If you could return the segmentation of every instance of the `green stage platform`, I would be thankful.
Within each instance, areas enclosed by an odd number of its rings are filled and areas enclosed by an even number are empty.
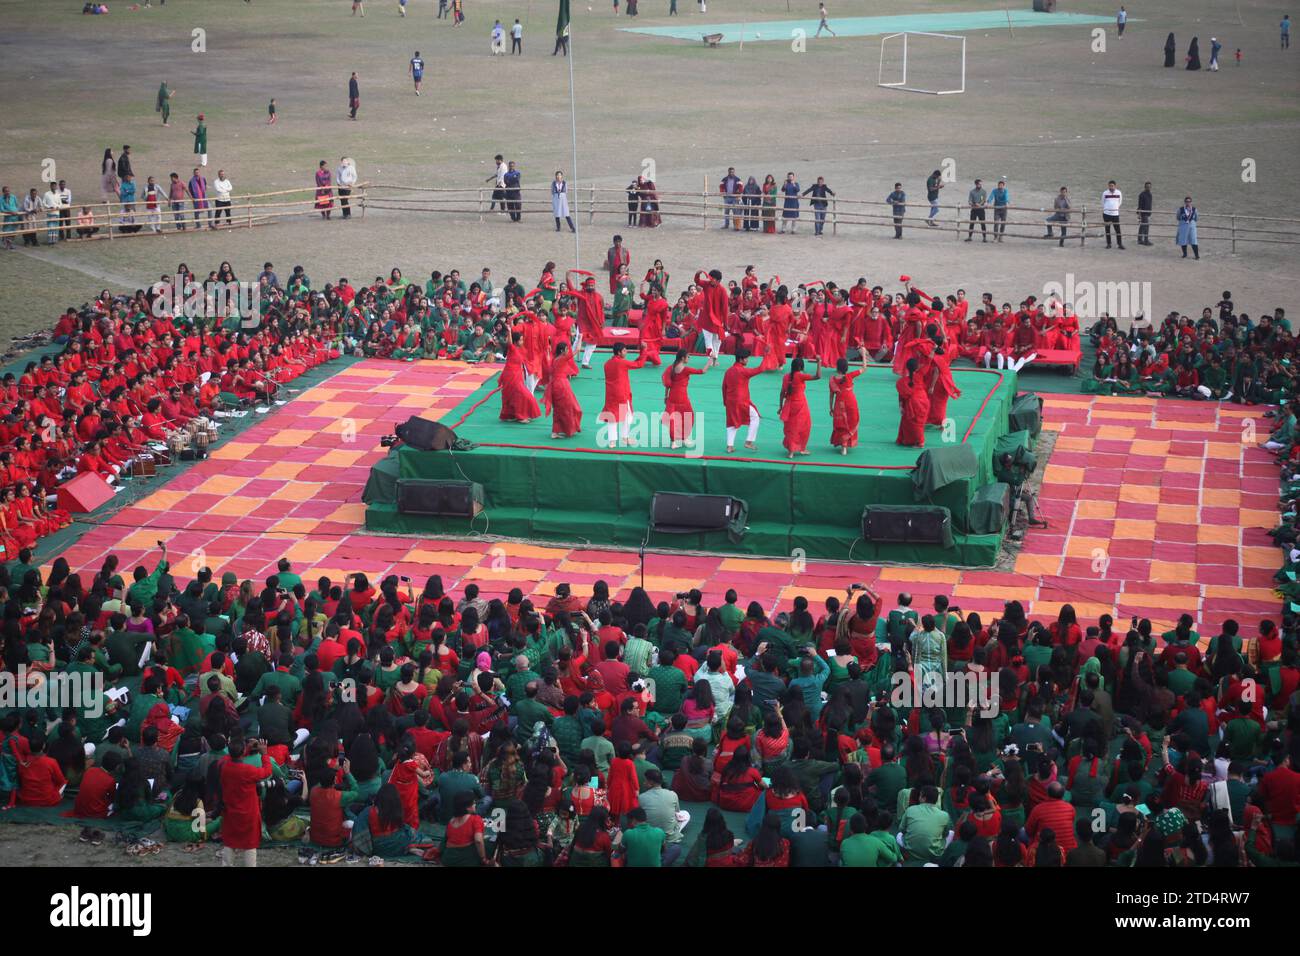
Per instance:
[[[948,404],[953,426],[946,443],[939,427],[927,429],[927,448],[967,444],[979,462],[976,475],[952,483],[919,502],[914,496],[911,474],[920,450],[894,444],[899,419],[894,375],[888,366],[869,366],[855,386],[861,413],[860,444],[844,457],[831,448],[827,378],[807,384],[813,424],[808,457],[786,460],[778,411],[781,373],[767,373],[751,379],[751,395],[763,418],[756,451],[746,452],[741,431],[735,455],[726,455],[721,379],[730,357],[704,375],[691,378],[690,393],[696,414],[695,447],[671,451],[666,436],[649,433],[663,409],[662,370],[649,367],[632,372],[636,449],[607,448],[606,427],[595,419],[604,402],[603,355],[597,355],[592,368],[571,381],[584,413],[581,435],[553,441],[549,417],[524,424],[499,421],[498,376],[489,379],[442,420],[478,448],[459,452],[431,452],[402,447],[376,465],[366,492],[368,530],[415,535],[489,535],[578,545],[637,548],[645,539],[651,497],[657,492],[731,495],[749,503],[748,531],[738,543],[723,534],[650,534],[647,543],[652,548],[784,557],[798,553],[814,559],[989,566],[996,560],[1002,534],[966,534],[967,506],[979,488],[991,483],[995,442],[1010,431],[1008,415],[1017,389],[1015,373],[968,369],[952,370],[962,395]],[[954,546],[875,544],[860,540],[862,510],[868,504],[945,506],[951,510]],[[484,486],[484,509],[474,520],[397,514],[394,483],[399,479],[471,480]]]

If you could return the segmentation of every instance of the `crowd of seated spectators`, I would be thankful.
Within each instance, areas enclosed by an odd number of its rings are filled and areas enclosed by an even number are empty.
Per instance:
[[[169,840],[191,844],[221,838],[224,767],[265,753],[269,769],[256,809],[272,841],[299,846],[303,862],[411,854],[450,866],[1294,866],[1300,778],[1298,618],[1290,614],[1201,636],[1190,614],[1162,634],[1148,620],[1080,622],[1067,604],[1053,620],[1031,620],[1016,601],[988,621],[939,595],[925,608],[903,593],[891,604],[860,584],[814,608],[803,597],[775,616],[729,591],[710,602],[697,590],[658,603],[636,587],[620,602],[601,581],[584,597],[562,584],[542,603],[513,591],[490,599],[471,582],[452,595],[435,574],[419,589],[397,577],[304,580],[286,558],[260,583],[202,568],[189,582],[173,576],[165,549],[156,565],[124,573],[114,558],[82,577],[59,558],[43,581],[28,552],[1,570],[3,668],[31,682],[60,670],[102,675],[104,689],[130,688],[124,705],[106,698],[62,711],[15,710],[0,718],[0,760],[10,803],[70,806],[82,822],[118,815],[161,822]],[[987,692],[970,700],[925,695],[954,674]],[[702,830],[686,840],[689,815],[703,815]],[[208,825],[190,826],[199,803]]]

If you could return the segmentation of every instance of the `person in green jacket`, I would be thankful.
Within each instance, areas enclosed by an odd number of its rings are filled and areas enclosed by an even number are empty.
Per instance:
[[[159,546],[161,554],[153,572],[148,572],[143,565],[136,567],[133,576],[133,583],[127,592],[127,603],[140,605],[147,610],[152,607],[154,597],[157,595],[162,577],[168,572],[170,566],[167,560],[167,548],[165,543],[160,541]]]
[[[204,114],[198,113],[196,127],[192,132],[194,139],[193,153],[199,157],[199,166],[207,166],[208,140]]]

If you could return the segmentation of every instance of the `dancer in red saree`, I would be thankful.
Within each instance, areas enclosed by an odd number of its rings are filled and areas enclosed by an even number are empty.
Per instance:
[[[811,428],[811,419],[805,393],[805,382],[821,378],[821,366],[817,366],[816,374],[810,375],[803,372],[804,362],[801,357],[792,360],[791,370],[783,379],[781,397],[780,417],[784,423],[783,444],[791,460],[797,455],[805,456],[810,454],[807,449]]]
[[[930,425],[944,426],[947,415],[947,406],[950,398],[960,398],[961,392],[954,381],[950,366],[954,354],[949,348],[945,340],[939,339],[930,358],[931,366],[928,389],[929,411],[926,422]]]
[[[662,422],[668,429],[671,448],[675,449],[691,439],[694,422],[694,414],[688,391],[691,376],[704,374],[704,370],[689,367],[689,352],[683,349],[677,352],[673,364],[664,371],[662,378],[666,391]]]
[[[671,315],[671,310],[666,301],[661,286],[652,282],[647,292],[640,328],[640,340],[641,354],[645,356],[646,363],[656,366],[661,365],[660,352],[664,331]]]
[[[848,449],[858,445],[859,409],[854,390],[854,380],[866,370],[866,356],[863,352],[860,370],[850,372],[848,360],[844,358],[839,359],[836,366],[837,374],[830,379],[829,384],[832,425],[831,446],[839,449],[842,455],[847,455]]]
[[[760,372],[785,367],[787,336],[793,320],[793,310],[789,304],[789,291],[785,285],[780,285],[775,294],[775,300],[769,311],[766,327],[766,349],[759,367]]]
[[[925,443],[924,429],[929,412],[929,398],[926,383],[918,371],[921,361],[914,356],[907,360],[904,374],[898,378],[896,385],[899,398],[900,422],[896,443],[905,446],[923,447]]]
[[[579,374],[568,342],[563,340],[556,343],[554,357],[549,373],[549,378],[543,397],[544,412],[552,416],[552,439],[572,437],[581,431],[582,409],[575,396],[569,379]]]
[[[514,332],[511,337],[511,344],[508,350],[504,367],[500,375],[501,403],[500,419],[504,421],[515,421],[526,423],[541,416],[541,411],[532,392],[528,389],[525,380],[526,371],[522,332]]]

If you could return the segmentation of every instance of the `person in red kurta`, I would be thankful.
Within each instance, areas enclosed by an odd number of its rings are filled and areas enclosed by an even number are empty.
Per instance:
[[[694,427],[694,414],[688,391],[691,376],[704,374],[704,370],[689,367],[689,353],[683,349],[677,352],[673,364],[664,371],[662,378],[666,391],[662,421],[668,430],[671,448],[676,449],[684,443],[690,443]]]
[[[923,447],[925,442],[924,430],[929,411],[929,398],[926,383],[918,372],[920,363],[916,356],[908,359],[906,366],[906,374],[900,376],[896,384],[899,398],[900,422],[896,443],[905,446]]]
[[[640,351],[645,356],[647,364],[657,366],[661,365],[660,350],[665,328],[671,316],[671,310],[667,303],[662,290],[657,284],[652,283],[647,295],[639,329],[640,333]]]
[[[583,270],[573,269],[566,274],[567,294],[576,302],[578,325],[581,335],[583,350],[581,362],[582,368],[590,368],[592,355],[600,341],[604,322],[604,302],[596,287],[595,276]],[[584,276],[580,289],[574,282],[572,278],[577,275]]]
[[[702,289],[703,302],[698,321],[698,327],[704,338],[705,350],[710,357],[709,366],[716,364],[721,345],[721,338],[728,319],[729,311],[729,298],[727,289],[724,285],[721,270],[714,269],[706,274],[698,272],[695,279]]]
[[[414,829],[419,829],[419,792],[421,786],[428,787],[433,783],[434,775],[428,761],[416,751],[414,741],[408,738],[404,738],[398,749],[395,765],[388,781],[397,789],[402,805],[404,822]]]
[[[260,844],[262,826],[260,797],[256,786],[259,782],[271,776],[272,768],[265,741],[260,740],[255,743],[253,752],[260,757],[260,765],[244,763],[245,749],[243,740],[233,739],[229,745],[229,758],[221,765],[220,776],[224,809],[222,816],[222,866],[234,865],[236,851],[242,852],[244,866],[256,866],[256,852]]]
[[[17,767],[19,784],[17,791],[17,804],[21,806],[49,807],[59,805],[68,782],[57,761],[50,757],[44,752],[45,742],[44,738],[35,737],[28,743],[29,751],[25,759],[19,758]]]
[[[722,388],[726,419],[727,453],[733,453],[736,435],[739,428],[747,426],[748,430],[744,448],[752,450],[756,448],[756,438],[761,419],[757,408],[751,400],[749,389],[749,379],[765,370],[766,360],[756,368],[750,369],[745,364],[750,355],[744,348],[737,348],[733,366],[724,374]]]
[[[500,419],[504,421],[516,421],[526,423],[541,416],[541,411],[532,392],[527,387],[525,376],[525,354],[522,346],[523,334],[516,331],[512,336],[512,343],[507,353],[505,365],[500,376],[501,402]]]
[[[631,444],[628,432],[633,410],[629,371],[643,367],[646,359],[643,351],[636,362],[630,362],[624,357],[626,349],[624,343],[617,343],[612,348],[613,356],[604,364],[605,384],[605,404],[597,420],[609,424],[617,436],[617,443],[621,445]]]
[[[78,791],[72,811],[66,811],[70,816],[87,819],[106,819],[116,796],[117,780],[112,771],[121,766],[121,758],[118,753],[110,751],[104,755],[104,767],[92,766],[87,768],[80,782]]]
[[[865,353],[861,357],[862,368],[850,373],[848,360],[844,357],[839,359],[836,366],[837,374],[830,379],[829,384],[832,425],[831,446],[840,449],[842,455],[847,455],[849,448],[858,445],[859,409],[854,390],[854,380],[865,371],[866,357]]]
[[[617,747],[617,756],[611,759],[608,776],[607,791],[610,814],[617,821],[630,810],[639,806],[639,785],[630,743],[624,742]]]
[[[952,356],[946,343],[939,343],[932,352],[928,389],[929,409],[926,424],[943,426],[947,415],[947,405],[950,398],[958,398],[962,395],[955,383],[950,368]]]
[[[805,392],[807,381],[821,379],[821,368],[818,364],[816,374],[810,375],[803,372],[804,362],[802,358],[796,357],[792,362],[790,371],[783,379],[781,394],[780,417],[784,423],[783,444],[791,460],[797,455],[808,455],[807,447],[811,429],[811,419]]]
[[[581,432],[582,409],[572,389],[570,379],[579,373],[567,341],[561,341],[556,344],[554,360],[551,365],[549,379],[543,397],[544,412],[552,416],[552,438],[568,438]]]

